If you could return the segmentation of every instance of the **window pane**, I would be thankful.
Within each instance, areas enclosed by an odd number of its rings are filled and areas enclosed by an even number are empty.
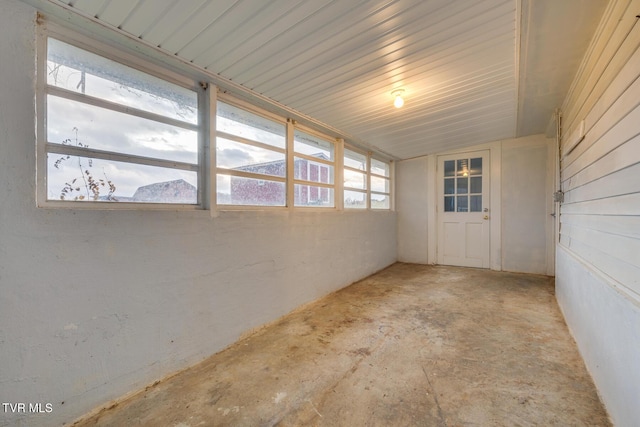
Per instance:
[[[457,178],[457,194],[467,194],[468,192],[468,178],[464,177],[466,178]]]
[[[222,102],[218,102],[217,106],[216,129],[220,131],[251,140],[281,148],[286,148],[286,136],[285,125],[268,119],[240,108]]]
[[[470,196],[470,211],[473,212],[481,212],[482,210],[482,196],[480,195],[474,195]]]
[[[304,132],[296,130],[294,134],[294,150],[295,152],[312,156],[326,160],[334,161],[334,145],[333,143],[313,135],[308,134]]]
[[[358,153],[345,149],[344,152],[344,165],[353,168],[364,171],[367,171],[367,166],[366,155]]]
[[[198,123],[197,104],[197,94],[193,91],[176,85],[137,70],[54,39],[48,38],[47,84],[146,111],[194,124]]]
[[[455,179],[450,178],[444,180],[444,194],[454,194],[455,192]]]
[[[122,162],[63,155],[48,153],[47,186],[47,199],[52,200],[73,200],[109,202],[177,203],[182,204],[197,204],[197,176],[196,172]]]
[[[448,196],[444,197],[444,211],[447,212],[454,212],[455,210],[455,197],[451,196]]]
[[[390,209],[390,198],[388,195],[384,195],[372,193],[371,196],[371,208],[374,209]]]
[[[294,206],[311,206],[330,207],[334,207],[334,189],[328,188],[298,184],[294,184]]]
[[[222,138],[217,138],[216,143],[216,162],[218,167],[248,172],[282,177],[286,177],[286,161],[285,154],[237,142]]]
[[[458,196],[457,199],[457,212],[468,212],[468,196]]]
[[[468,159],[458,159],[457,162],[456,175],[459,176],[468,176],[469,172],[469,168]]]
[[[389,178],[390,172],[390,167],[388,163],[374,159],[371,159],[371,173],[384,176]]]
[[[54,96],[47,95],[47,138],[50,143],[78,146],[121,153],[198,164],[198,136],[196,132],[122,113]]]
[[[366,189],[366,173],[361,173],[349,170],[344,170],[344,187],[347,188]]]
[[[389,193],[389,180],[385,178],[375,177],[376,176],[371,176],[371,190],[374,191],[378,192]]]
[[[366,193],[346,190],[344,192],[344,209],[366,209]]]
[[[449,160],[444,162],[444,175],[445,177],[454,176],[455,174],[455,161],[453,160]]]
[[[294,179],[330,184],[334,184],[334,171],[333,167],[322,163],[318,163],[302,158],[294,157]]]
[[[482,173],[482,158],[472,158],[470,161],[471,166],[470,169],[470,174],[473,175],[481,175]]]
[[[482,193],[482,177],[474,177],[470,178],[470,192],[473,193]]]
[[[221,205],[285,206],[286,201],[286,186],[284,182],[256,179],[218,174],[217,177],[217,203]]]

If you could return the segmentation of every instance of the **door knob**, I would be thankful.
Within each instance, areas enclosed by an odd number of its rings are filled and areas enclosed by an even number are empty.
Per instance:
[[[489,218],[489,216],[488,215],[484,215],[484,220],[488,220]]]

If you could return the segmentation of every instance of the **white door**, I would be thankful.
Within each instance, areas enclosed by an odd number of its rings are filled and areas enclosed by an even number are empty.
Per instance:
[[[439,264],[461,266],[490,268],[490,219],[489,150],[451,155],[439,156],[437,168],[438,176],[438,244],[437,251]]]

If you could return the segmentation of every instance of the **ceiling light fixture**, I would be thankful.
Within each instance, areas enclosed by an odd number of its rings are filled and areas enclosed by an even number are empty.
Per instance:
[[[403,97],[404,91],[403,89],[398,89],[393,91],[392,91],[391,95],[395,98],[394,101],[394,105],[396,108],[400,108],[404,105],[404,101]]]

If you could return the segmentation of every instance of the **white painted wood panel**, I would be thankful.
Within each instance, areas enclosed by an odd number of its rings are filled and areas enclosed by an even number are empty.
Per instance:
[[[624,0],[622,1],[610,1],[594,34],[594,38],[586,51],[580,66],[565,98],[562,105],[562,110],[566,113],[575,108],[576,98],[580,95],[580,91],[584,88],[585,82],[589,76],[605,45],[608,39],[615,28],[607,24],[612,21],[612,16],[615,19],[619,18],[627,7],[625,3],[630,0]]]
[[[402,63],[412,63],[411,67],[403,71],[410,74],[418,74],[421,64],[428,65],[430,60],[437,62],[443,51],[450,53],[448,46],[463,46],[468,34],[459,32],[452,23],[452,18],[470,20],[469,25],[477,25],[478,21],[495,18],[482,13],[482,4],[477,4],[472,7],[466,7],[462,4],[453,4],[449,8],[437,10],[420,19],[421,13],[408,7],[403,13],[406,17],[394,15],[387,17],[394,9],[386,11],[385,15],[372,17],[368,19],[354,22],[344,33],[331,33],[325,42],[334,47],[319,53],[313,49],[302,49],[295,53],[301,67],[289,68],[282,64],[273,69],[272,77],[285,77],[295,86],[308,75],[314,75],[313,69],[325,65],[330,61],[334,65],[329,82],[335,79],[344,80],[349,71],[357,67],[363,67],[375,73],[382,71],[392,72],[399,67],[371,68],[371,64],[382,64],[392,57]],[[280,87],[271,85],[267,82],[270,74],[266,73],[253,85],[262,90],[280,92]],[[414,25],[409,32],[399,32],[401,19],[413,23],[419,19],[422,25]],[[486,28],[485,32],[496,32],[494,36],[509,34],[500,26]],[[385,31],[381,32],[373,25],[374,19],[380,22],[385,22]],[[480,33],[475,40],[490,40],[494,37]],[[416,2],[423,10],[433,6],[425,2]],[[438,46],[429,50],[429,55],[424,55],[424,45]],[[371,78],[363,76],[359,81],[366,82]],[[498,10],[498,16],[505,13]]]
[[[102,10],[108,2],[110,0],[76,0],[74,1],[66,1],[66,3],[77,9],[90,16],[94,16]]]
[[[632,3],[638,3],[638,0],[614,1],[615,9],[612,13],[611,18],[617,25],[608,27],[608,31],[598,39],[592,55],[588,56],[587,66],[582,71],[578,85],[580,89],[588,88],[588,90],[579,90],[573,93],[575,97],[570,104],[565,103],[563,110],[565,112],[564,119],[565,130],[573,129],[575,120],[580,114],[584,117],[605,88],[600,84],[599,93],[594,91],[601,76],[608,76],[610,81],[624,63],[619,58],[614,59],[615,55],[628,34],[635,24],[635,16],[638,10],[632,8]]]
[[[563,223],[572,226],[576,226],[618,235],[640,238],[640,216],[595,215],[572,214],[563,214]]]
[[[181,29],[187,24],[185,24],[189,17],[194,15],[197,11],[201,9],[207,0],[191,0],[188,2],[175,2],[171,10],[165,15],[157,19],[154,24],[142,38],[155,46],[164,47],[164,42]]]
[[[270,5],[270,2],[261,2],[245,1],[239,0],[221,14],[219,19],[212,19],[210,24],[202,31],[193,38],[186,47],[180,50],[180,55],[199,65],[205,66],[209,61],[206,57],[202,58],[202,55],[215,44],[226,38],[231,34],[235,34],[236,29],[244,23],[249,22],[250,23],[252,19],[261,14],[270,6],[281,7],[278,4]]]
[[[615,196],[635,193],[640,192],[640,162],[630,167],[626,168],[584,185],[575,188],[565,193],[565,205],[576,202],[600,199],[606,199]]]
[[[575,194],[569,199],[565,198],[565,204],[574,201],[589,200],[608,195],[613,196],[635,192],[640,190],[640,182],[639,175],[629,171],[630,167],[634,171],[639,170],[633,167],[638,164],[640,153],[640,135],[612,151],[597,162],[585,168],[573,177],[564,182],[563,189],[568,196],[576,191],[583,196],[579,199]],[[587,184],[594,183],[594,185]]]
[[[638,215],[640,203],[640,194],[636,193],[587,201],[583,201],[561,205],[561,214],[567,213],[574,214],[609,215]]]
[[[287,30],[298,21],[304,21],[309,16],[316,12],[320,8],[324,6],[332,0],[318,0],[313,2],[305,1],[292,7],[280,11],[281,16],[277,19],[260,28],[260,30],[234,49],[224,55],[210,58],[211,63],[206,67],[229,76],[227,70],[243,59],[248,57],[252,57],[257,52],[266,44],[279,37],[284,38]]]
[[[561,163],[561,180],[565,198],[561,206],[560,227],[560,244],[612,279],[620,289],[627,289],[629,297],[640,301],[640,242],[638,226],[640,214],[640,115],[640,33],[636,16],[640,5],[640,0],[619,0],[613,2],[603,30],[592,46],[591,57],[586,57],[583,69],[584,75],[579,76],[570,99],[564,104],[570,109],[562,114],[567,119],[563,124],[565,137],[581,120],[585,120],[585,138]]]
[[[268,2],[261,3],[261,7],[247,11],[247,18],[237,17],[232,20],[225,20],[224,25],[215,26],[215,32],[208,35],[209,42],[205,50],[193,58],[193,62],[207,68],[213,65],[215,69],[222,65],[222,59],[230,57],[249,40],[255,37],[270,26],[277,28],[281,26],[277,21],[282,20],[291,9],[296,7],[295,2],[288,0],[273,0]],[[234,15],[240,10],[246,9],[234,9]]]
[[[622,37],[624,43],[607,64],[599,78],[596,82],[588,97],[581,105],[580,111],[577,117],[584,117],[593,107],[607,87],[609,82],[616,77],[620,70],[629,59],[635,50],[635,48],[640,40],[640,32],[634,30],[638,18],[636,18],[637,10],[640,10],[640,0],[634,0],[635,6],[626,11],[623,19],[620,24],[620,37]],[[577,124],[572,121],[572,117],[567,117],[566,124],[568,128],[572,128]],[[613,41],[617,42],[617,38]]]
[[[625,262],[603,250],[585,244],[579,240],[564,235],[561,240],[562,246],[567,249],[573,254],[588,262],[593,267],[613,281],[617,289],[625,293],[626,297],[636,299],[640,298],[640,286],[639,282],[640,274],[640,269],[635,265]]]
[[[153,1],[144,1],[139,4],[124,21],[120,27],[124,30],[143,39],[150,29],[155,26],[157,22],[167,15],[177,3],[173,0],[155,0]]]
[[[579,162],[575,165],[571,165],[579,157],[586,152],[609,131],[626,132],[622,138],[610,137],[605,139],[606,145],[601,147],[599,143],[596,148],[596,155],[591,155],[593,161],[602,156],[604,147],[610,150],[634,136],[640,133],[634,121],[637,115],[637,111],[630,117],[626,117],[636,110],[640,104],[640,100],[637,95],[640,91],[640,79],[637,79],[613,104],[609,105],[605,113],[591,129],[587,129],[584,140],[578,144],[574,150],[563,160],[563,168],[566,174],[562,177],[572,176],[579,167],[583,166],[583,161]]]
[[[233,6],[236,0],[218,0],[214,2],[208,1],[200,8],[189,16],[186,23],[182,26],[163,43],[162,48],[170,52],[181,56],[181,51],[187,46],[201,33],[208,27],[214,24],[217,19]],[[184,58],[190,61],[190,58]]]
[[[128,15],[144,0],[111,0],[97,17],[107,23],[119,28]]]
[[[579,171],[600,159],[619,146],[625,143],[640,134],[640,130],[637,125],[640,121],[640,108],[636,108],[621,120],[606,131],[598,140],[598,144],[590,144],[588,150],[584,150],[578,162],[573,162],[567,165],[566,162],[562,162],[563,167],[562,172],[563,179],[566,180],[576,175]],[[587,135],[582,143],[588,144],[592,140],[591,135]]]
[[[610,84],[602,94],[600,98],[585,117],[585,129],[590,130],[595,124],[605,113],[607,108],[619,98],[638,77],[637,70],[640,69],[640,51],[636,50],[627,63],[623,67],[615,79],[615,84]]]
[[[577,226],[572,226],[568,224],[563,224],[563,228],[562,239],[568,239],[572,242],[568,245],[571,249],[571,244],[575,244],[576,241],[581,242],[583,245],[606,253],[608,257],[621,261],[629,265],[629,268],[640,269],[640,240],[636,238],[616,234],[612,234]],[[587,259],[593,259],[595,263],[599,263],[599,257],[584,257]],[[606,274],[614,275],[619,272],[610,271]],[[635,290],[640,296],[640,288]],[[640,274],[634,281],[640,280]]]

